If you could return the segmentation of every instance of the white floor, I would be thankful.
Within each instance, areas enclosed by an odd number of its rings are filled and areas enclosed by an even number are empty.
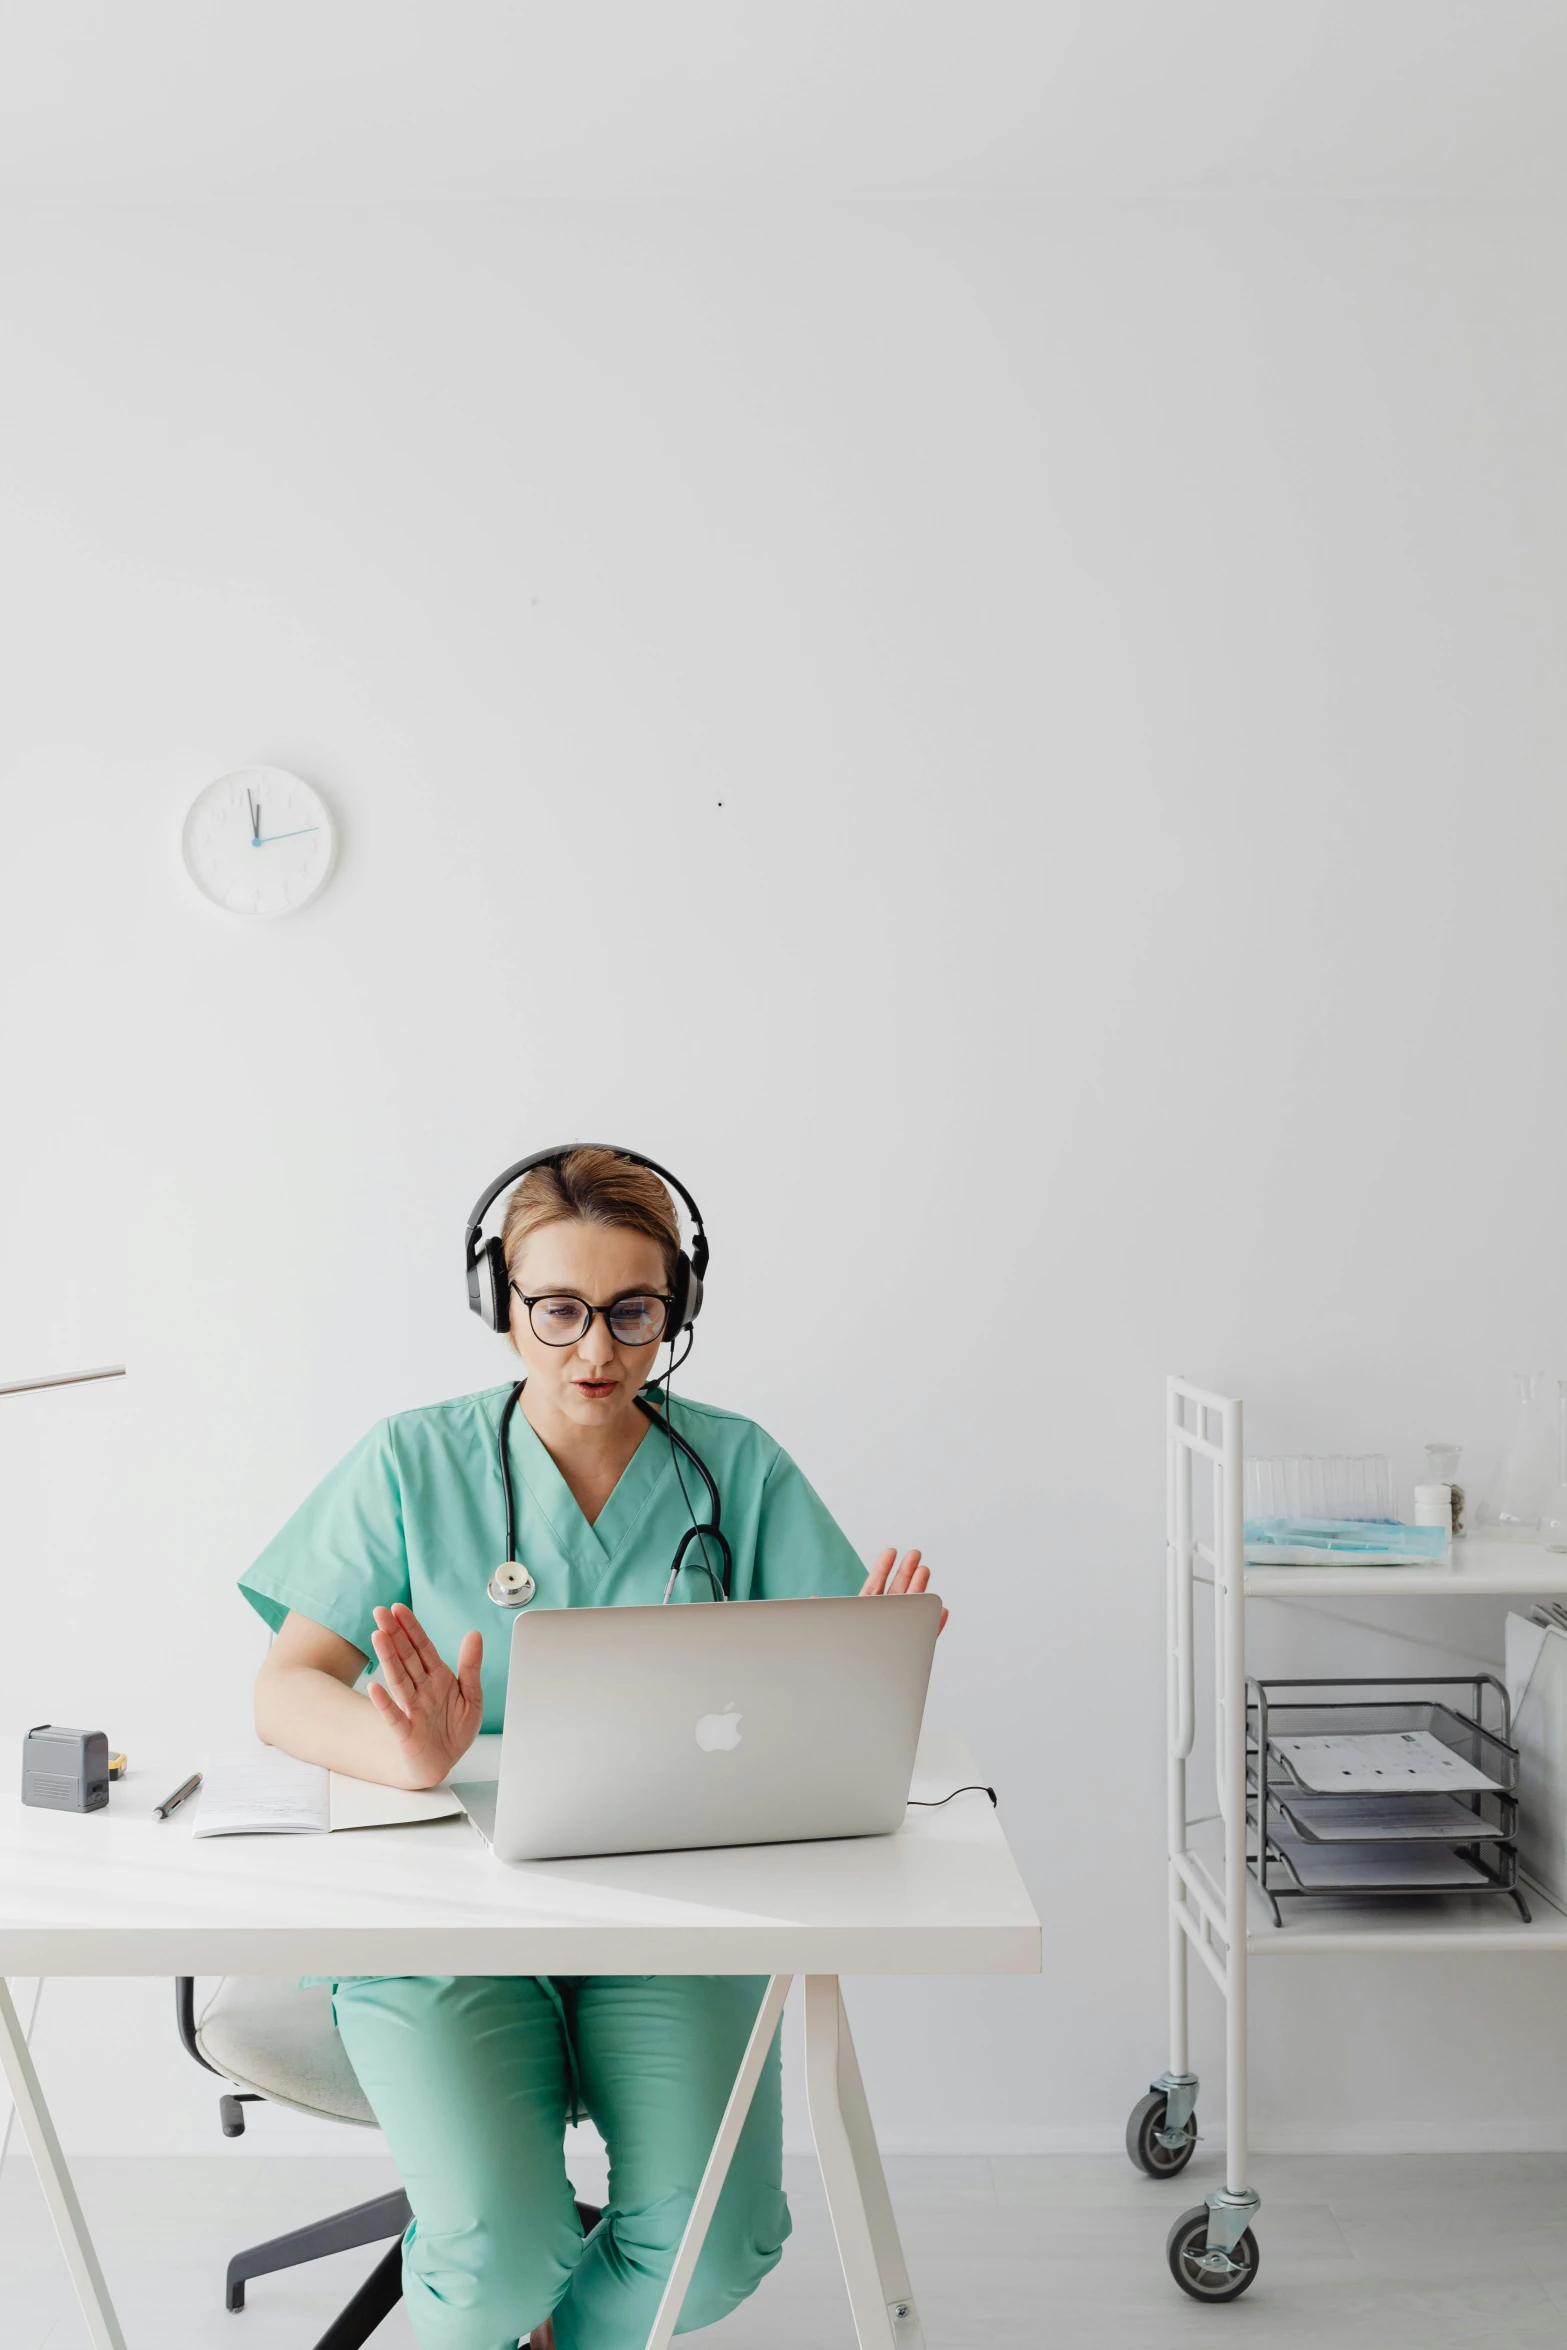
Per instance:
[[[1261,2276],[1236,2305],[1206,2310],[1181,2296],[1164,2267],[1163,2241],[1171,2220],[1219,2179],[1219,2161],[1202,2151],[1181,2181],[1143,2181],[1121,2157],[903,2158],[888,2163],[929,2350],[1115,2350],[1221,2342],[1282,2350],[1567,2350],[1567,2156],[1259,2157]],[[223,2312],[221,2276],[230,2251],[395,2185],[389,2165],[350,2158],[83,2161],[75,2168],[132,2350],[307,2350],[374,2260],[368,2249],[255,2283],[243,2317]],[[802,2159],[789,2165],[796,2229],[781,2267],[742,2311],[694,2341],[731,2350],[854,2350],[815,2167]],[[88,2350],[31,2167],[13,2158],[0,2181],[0,2343],[4,2350]],[[401,2308],[374,2337],[373,2350],[414,2350]]]

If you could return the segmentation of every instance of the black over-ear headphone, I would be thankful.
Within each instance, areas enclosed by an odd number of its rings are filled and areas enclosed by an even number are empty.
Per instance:
[[[578,1143],[541,1150],[512,1165],[486,1187],[469,1216],[465,1237],[465,1269],[469,1307],[493,1330],[504,1335],[510,1327],[510,1279],[501,1239],[481,1237],[484,1218],[496,1199],[537,1166],[558,1164]],[[689,1256],[683,1248],[677,1255],[667,1333],[670,1338],[693,1324],[700,1310],[709,1249],[700,1210],[691,1194],[671,1172],[633,1149],[608,1145],[618,1156],[656,1174],[677,1193],[688,1211],[693,1232]]]

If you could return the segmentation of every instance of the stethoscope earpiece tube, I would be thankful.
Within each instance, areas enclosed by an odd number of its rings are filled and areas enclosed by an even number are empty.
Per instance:
[[[703,1481],[711,1506],[711,1521],[703,1526],[694,1523],[680,1539],[663,1595],[667,1601],[694,1542],[716,1600],[726,1601],[731,1597],[733,1568],[731,1547],[721,1528],[721,1502],[716,1483],[701,1456],[672,1425],[666,1407],[662,1412],[640,1395],[635,1399],[640,1410],[668,1436],[672,1452],[689,1460]],[[537,1582],[526,1566],[516,1558],[515,1502],[508,1441],[509,1426],[526,1382],[517,1381],[502,1408],[497,1435],[497,1450],[504,1502],[506,1557],[487,1583],[487,1596],[498,1606],[512,1610],[529,1605],[537,1594]],[[720,1579],[707,1555],[707,1540],[717,1545],[723,1571]]]
[[[732,1557],[727,1539],[716,1525],[702,1526],[694,1525],[682,1536],[666,1585],[665,1598],[667,1602],[679,1573],[684,1565],[686,1553],[693,1543],[698,1544],[700,1561],[711,1585],[714,1599],[718,1601],[727,1600],[732,1576]],[[723,1577],[721,1582],[706,1554],[706,1541],[711,1537],[719,1547],[723,1564]]]
[[[638,1407],[656,1425],[662,1427],[669,1440],[678,1475],[680,1454],[692,1463],[704,1483],[711,1507],[711,1521],[699,1527],[692,1512],[692,1525],[680,1542],[665,1585],[664,1602],[668,1602],[692,1542],[698,1543],[702,1564],[717,1600],[727,1601],[732,1595],[732,1552],[721,1528],[721,1501],[715,1481],[702,1458],[672,1424],[668,1387],[661,1411],[640,1394],[636,1399]],[[716,1575],[707,1554],[706,1541],[710,1537],[717,1543],[722,1563],[722,1582]]]

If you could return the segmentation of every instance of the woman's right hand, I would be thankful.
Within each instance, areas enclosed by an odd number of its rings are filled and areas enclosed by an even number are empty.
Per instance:
[[[878,1554],[862,1588],[860,1596],[894,1596],[906,1593],[919,1595],[927,1589],[931,1571],[923,1562],[919,1549],[908,1550],[900,1559],[895,1548],[889,1547]],[[950,1611],[943,1605],[938,1625],[938,1634],[945,1629]]]
[[[373,1642],[381,1676],[367,1685],[370,1698],[398,1745],[409,1788],[427,1788],[438,1784],[472,1744],[482,1725],[483,1705],[480,1672],[484,1642],[476,1629],[464,1634],[454,1673],[445,1663],[410,1608],[398,1602],[391,1608],[375,1607]]]

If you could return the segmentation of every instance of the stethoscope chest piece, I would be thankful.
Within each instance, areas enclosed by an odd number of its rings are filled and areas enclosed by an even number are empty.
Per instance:
[[[511,1609],[525,1607],[535,1597],[537,1586],[534,1578],[525,1566],[515,1561],[509,1561],[497,1568],[487,1587],[489,1599],[500,1607]]]

